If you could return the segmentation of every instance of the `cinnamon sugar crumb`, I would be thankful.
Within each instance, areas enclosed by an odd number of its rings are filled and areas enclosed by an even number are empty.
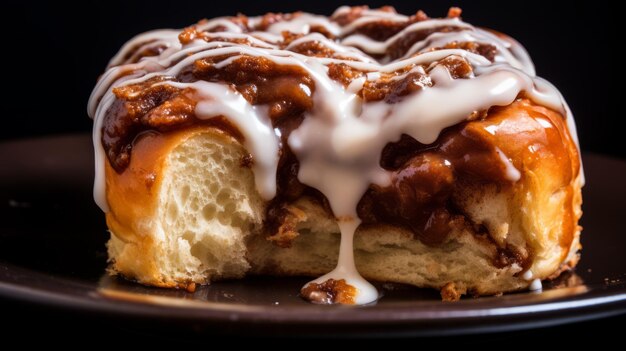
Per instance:
[[[301,289],[300,296],[310,302],[317,304],[355,304],[357,290],[354,286],[347,284],[344,279],[337,280],[333,279],[329,279],[322,283],[310,283]]]
[[[415,14],[415,21],[420,22],[420,21],[424,21],[429,19],[429,17],[424,11],[420,10]]]
[[[448,12],[447,17],[450,18],[456,18],[460,17],[462,12],[461,8],[457,7],[451,7]]]
[[[441,297],[443,302],[450,302],[459,301],[463,293],[463,292],[456,288],[455,284],[453,282],[449,282],[443,287],[441,289],[440,294],[441,292]]]
[[[240,167],[245,168],[252,168],[254,161],[252,155],[248,153],[248,154],[243,155],[240,160]]]
[[[293,240],[300,235],[297,228],[298,223],[305,221],[308,218],[305,212],[294,206],[283,206],[274,214],[276,217],[279,224],[275,232],[271,235],[267,237],[267,240],[282,248],[287,248],[291,247]]]

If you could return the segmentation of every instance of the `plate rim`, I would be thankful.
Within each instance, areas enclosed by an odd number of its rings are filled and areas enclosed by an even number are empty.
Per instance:
[[[154,304],[138,301],[127,301],[108,298],[94,290],[87,284],[64,277],[64,283],[73,285],[83,290],[83,294],[69,294],[7,281],[7,274],[15,270],[20,274],[31,275],[49,284],[52,277],[42,273],[2,262],[0,272],[0,298],[34,303],[38,305],[113,317],[127,317],[199,323],[226,330],[235,323],[241,327],[246,325],[254,327],[245,334],[255,334],[270,327],[288,323],[291,336],[295,327],[298,334],[311,335],[330,332],[334,335],[342,334],[346,336],[360,334],[365,330],[373,330],[385,335],[412,336],[430,335],[434,336],[459,335],[483,332],[502,332],[552,326],[626,314],[626,290],[612,287],[591,288],[583,294],[592,295],[581,300],[578,295],[570,296],[529,305],[478,309],[457,310],[458,314],[446,316],[426,313],[422,310],[409,310],[392,318],[384,317],[389,310],[394,310],[394,306],[387,306],[382,310],[376,310],[366,307],[326,307],[313,313],[299,313],[303,308],[254,305],[238,310],[225,308],[215,309],[215,305],[236,306],[232,304],[186,300],[185,304],[177,305]],[[353,317],[358,314],[344,312],[360,308],[358,318]],[[170,301],[179,300],[173,297],[158,297]],[[311,326],[311,330],[303,329],[302,326]],[[271,307],[273,313],[267,313]],[[478,317],[481,323],[476,324]]]

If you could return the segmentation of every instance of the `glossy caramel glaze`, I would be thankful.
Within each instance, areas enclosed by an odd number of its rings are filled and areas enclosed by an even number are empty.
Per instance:
[[[360,217],[366,223],[390,223],[410,229],[419,239],[428,244],[436,244],[443,241],[454,223],[463,220],[463,213],[459,213],[452,197],[455,191],[470,184],[483,184],[494,183],[502,187],[513,187],[518,186],[507,178],[506,170],[500,159],[499,150],[508,156],[516,169],[520,170],[533,169],[539,164],[547,165],[551,174],[550,181],[557,183],[556,187],[568,188],[579,173],[578,153],[570,138],[562,118],[559,114],[534,104],[526,99],[520,99],[506,108],[492,108],[484,119],[464,123],[445,130],[435,143],[426,146],[405,135],[399,142],[389,145],[383,150],[382,166],[394,172],[392,183],[389,187],[372,186],[362,199],[358,208]],[[562,240],[562,247],[569,247],[574,232],[571,208],[563,225],[570,224],[563,232],[570,234]]]

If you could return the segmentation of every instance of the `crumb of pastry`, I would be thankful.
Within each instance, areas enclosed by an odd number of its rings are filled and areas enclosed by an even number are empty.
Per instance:
[[[322,283],[311,283],[302,288],[300,295],[307,301],[318,304],[354,304],[358,290],[353,286],[349,284],[348,285],[344,279],[337,280],[333,279],[329,279]]]
[[[460,299],[464,292],[462,289],[458,289],[453,282],[449,282],[443,287],[442,287],[440,291],[442,300],[444,302],[452,302],[460,300]]]

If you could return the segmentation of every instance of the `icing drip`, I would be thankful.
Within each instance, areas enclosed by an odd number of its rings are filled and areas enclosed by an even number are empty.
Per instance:
[[[344,279],[350,285],[357,289],[357,292],[354,304],[367,304],[376,301],[379,295],[377,289],[359,274],[355,264],[354,257],[353,242],[355,232],[361,222],[356,218],[339,218],[338,223],[341,235],[340,249],[337,266],[334,270],[306,284],[305,287],[313,283],[320,284],[331,279],[337,280]]]
[[[302,84],[301,89],[313,99],[313,107],[305,113],[303,123],[289,135],[288,144],[300,163],[298,178],[300,182],[319,190],[328,200],[341,232],[340,253],[337,268],[312,283],[343,279],[357,290],[355,304],[374,302],[379,297],[376,289],[359,275],[354,261],[353,239],[361,221],[357,214],[357,204],[370,185],[389,186],[392,174],[380,167],[381,153],[386,144],[398,141],[404,133],[424,144],[434,143],[443,129],[464,121],[474,112],[511,104],[522,92],[537,103],[566,115],[570,135],[578,143],[572,115],[558,90],[544,80],[536,77],[533,64],[523,47],[513,39],[476,28],[456,18],[422,20],[409,24],[384,41],[378,41],[357,32],[360,27],[383,20],[400,24],[409,20],[406,16],[379,10],[363,10],[358,18],[342,26],[335,19],[349,12],[350,8],[341,7],[330,18],[303,13],[271,24],[263,31],[257,30],[263,18],[250,18],[246,28],[227,18],[217,18],[198,25],[195,29],[214,41],[197,38],[181,46],[177,30],[152,31],[138,36],[129,41],[111,61],[108,70],[99,81],[91,95],[88,110],[94,121],[93,135],[96,158],[95,200],[104,211],[108,211],[104,188],[105,155],[101,141],[104,116],[116,99],[112,89],[145,82],[156,77],[168,78],[154,83],[194,90],[198,101],[194,113],[200,120],[222,116],[236,126],[245,138],[245,146],[252,156],[256,186],[263,199],[270,200],[276,195],[276,176],[280,143],[268,114],[268,106],[253,105],[224,82],[197,81],[192,83],[175,82],[175,77],[199,59],[225,57],[213,66],[221,70],[243,56],[262,57],[276,64],[301,68],[315,83],[315,91]],[[417,72],[427,78],[417,83],[422,89],[391,104],[384,101],[364,102],[359,93],[367,83],[407,68],[411,68],[388,79],[399,80]],[[448,43],[484,43],[495,48],[494,63],[480,55],[461,49],[444,49]],[[344,86],[329,77],[329,64],[341,64],[364,73]],[[394,46],[409,35],[422,31],[431,33],[408,47],[397,60],[388,54]],[[468,63],[472,70],[466,78],[454,78],[442,60],[450,58]],[[334,53],[327,57],[306,56],[290,50],[311,43],[326,47]],[[510,182],[518,181],[522,176],[502,150],[496,149]],[[281,45],[283,32],[302,34],[287,45]],[[140,58],[137,54],[147,50],[158,51],[156,55]],[[322,27],[332,38],[310,30]]]
[[[534,279],[531,283],[529,287],[529,290],[532,291],[538,291],[542,290],[542,284],[540,279]]]

